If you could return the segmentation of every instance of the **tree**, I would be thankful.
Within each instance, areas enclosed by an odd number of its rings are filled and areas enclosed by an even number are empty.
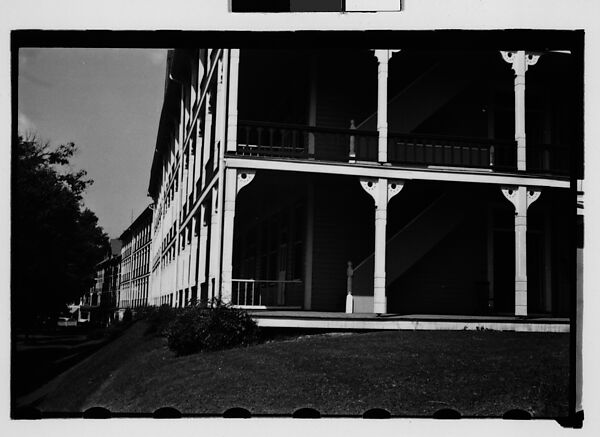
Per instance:
[[[53,148],[46,142],[42,142],[34,136],[27,137],[19,136],[13,151],[12,205],[11,274],[12,319],[16,326],[27,326],[37,320],[56,315],[65,308],[66,304],[75,300],[94,284],[95,266],[107,251],[109,238],[98,224],[97,216],[83,205],[82,195],[92,181],[86,178],[85,170],[73,171],[68,163],[76,151],[75,144],[69,143]]]

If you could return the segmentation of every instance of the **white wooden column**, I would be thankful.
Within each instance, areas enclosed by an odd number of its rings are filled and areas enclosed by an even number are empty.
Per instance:
[[[211,197],[210,220],[210,244],[208,256],[209,260],[208,285],[208,298],[211,299],[218,298],[218,287],[220,260],[220,245],[218,221],[219,208],[218,197],[218,191],[216,185],[212,189]]]
[[[372,196],[375,202],[375,239],[374,262],[374,313],[382,314],[387,312],[386,285],[386,236],[387,214],[387,205],[390,199],[401,191],[404,185],[404,181],[398,180],[389,180],[385,178],[374,179],[368,178],[360,178],[361,185],[366,192]]]
[[[212,98],[210,90],[206,95],[205,102],[204,134],[202,144],[201,181],[202,190],[210,181],[207,180],[206,170],[206,166],[211,155],[211,144],[213,135],[212,128],[212,120],[214,109],[212,103]]]
[[[210,212],[210,208],[207,208],[203,203],[200,207],[200,220],[198,256],[197,259],[197,277],[198,291],[200,294],[200,285],[207,282],[206,271],[207,243],[208,245],[208,215]]]
[[[539,198],[542,191],[538,188],[520,186],[518,187],[501,187],[502,194],[515,206],[515,316],[527,316],[527,249],[526,245],[527,239],[527,209],[533,202]]]
[[[225,303],[231,303],[232,297],[232,280],[233,258],[234,223],[235,219],[235,206],[237,193],[254,179],[255,171],[251,170],[227,168],[225,172],[225,182],[223,220],[223,235],[221,287],[221,301]]]
[[[515,139],[517,143],[517,170],[522,171],[526,171],[526,142],[525,117],[526,113],[525,98],[525,74],[529,65],[533,65],[537,63],[539,55],[532,54],[522,51],[501,51],[501,55],[505,61],[511,64],[515,74],[514,81],[515,103]]]
[[[378,161],[381,163],[387,163],[388,124],[387,117],[388,91],[387,87],[388,83],[388,66],[389,60],[393,54],[400,50],[378,50],[373,50],[378,62],[378,84],[377,117],[378,143]]]
[[[228,109],[227,140],[226,152],[235,152],[237,148],[237,137],[238,115],[238,97],[239,75],[239,69],[240,49],[231,49],[230,52],[229,79]]]

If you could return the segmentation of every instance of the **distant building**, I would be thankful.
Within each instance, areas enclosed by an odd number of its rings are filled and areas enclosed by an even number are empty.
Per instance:
[[[124,311],[128,308],[136,308],[148,305],[149,280],[150,272],[149,264],[150,258],[150,249],[152,214],[151,208],[147,207],[119,237],[122,242],[121,257],[121,268],[120,283],[118,297],[118,306],[119,318],[122,318]]]
[[[583,178],[579,71],[571,53],[510,51],[333,50],[190,49],[169,51],[163,104],[148,191],[155,204],[152,222],[150,304],[184,306],[193,301],[217,299],[245,308],[292,308],[321,311],[422,314],[490,314],[567,316],[570,310],[575,259],[575,199],[570,190],[572,181]]]
[[[78,319],[80,322],[87,321],[104,326],[113,321],[119,287],[119,278],[121,259],[121,241],[118,239],[110,239],[110,247],[105,258],[96,266],[96,278],[94,286],[81,298]]]

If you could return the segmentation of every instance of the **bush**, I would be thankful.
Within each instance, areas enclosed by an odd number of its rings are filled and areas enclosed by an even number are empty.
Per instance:
[[[165,305],[158,307],[146,307],[136,313],[136,319],[145,321],[148,325],[148,327],[144,334],[151,334],[166,335],[169,324],[174,320],[178,309]]]
[[[127,323],[132,321],[132,312],[130,308],[128,308],[124,311],[123,318],[123,322]]]
[[[208,351],[225,349],[240,345],[248,345],[256,342],[259,337],[259,330],[257,325],[245,311],[219,304],[213,308],[205,308],[198,306],[188,307],[180,310],[167,330],[168,347],[179,355],[184,355],[202,351]]]

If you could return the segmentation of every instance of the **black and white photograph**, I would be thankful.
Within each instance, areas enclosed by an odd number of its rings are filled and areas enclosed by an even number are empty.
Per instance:
[[[582,25],[420,28],[418,15],[410,15],[411,2],[294,2],[226,2],[233,25],[187,27],[65,28],[16,26],[10,29],[10,133],[7,259],[9,380],[10,400],[7,411],[12,423],[49,423],[64,419],[131,419],[132,426],[147,419],[177,419],[177,423],[219,419],[354,419],[366,423],[440,419],[546,424],[553,431],[586,428],[583,361],[594,352],[582,348],[584,337],[594,335],[582,319],[590,284],[589,219],[584,220],[584,194],[591,188],[587,108],[589,35]],[[348,19],[348,28],[260,26],[261,20],[288,17]],[[352,17],[412,18],[396,28],[363,25]]]

